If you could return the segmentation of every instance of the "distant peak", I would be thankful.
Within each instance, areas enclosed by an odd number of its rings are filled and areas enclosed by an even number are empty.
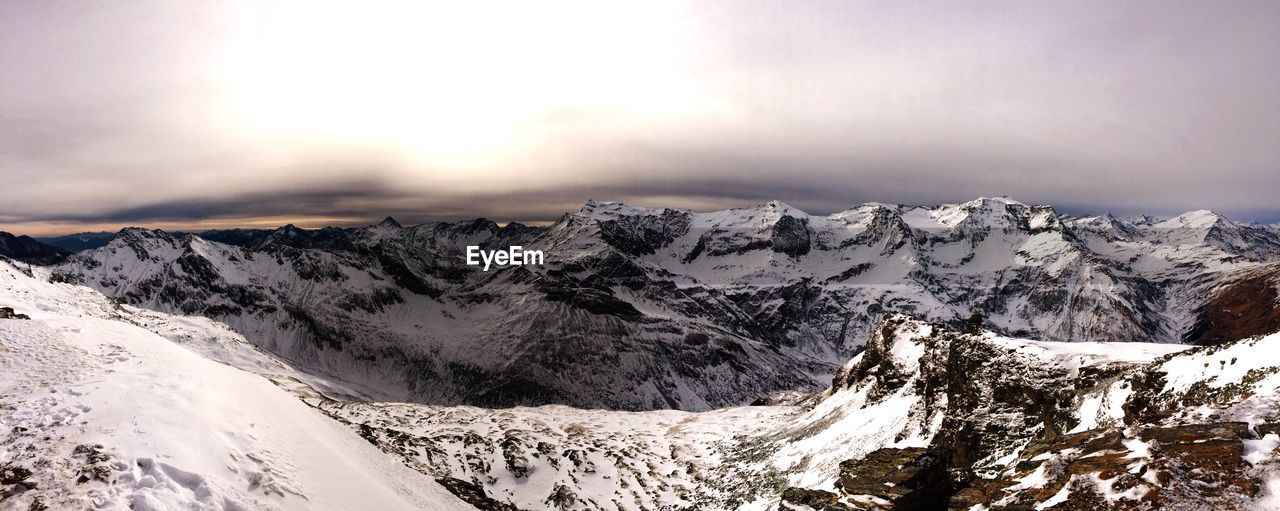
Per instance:
[[[806,212],[779,200],[770,200],[764,204],[746,209],[774,213],[786,216],[805,217],[809,216]]]
[[[1160,221],[1160,219],[1152,215],[1142,214],[1144,215],[1133,216],[1126,218],[1125,221],[1135,225],[1151,225]]]
[[[647,209],[630,206],[622,202],[616,201],[599,201],[592,199],[588,199],[584,206],[580,209],[579,214],[592,216],[599,215],[604,215],[608,216],[622,214],[622,215],[639,214],[654,211]]]
[[[493,230],[498,228],[497,223],[489,219],[482,217],[481,217],[468,221],[461,221],[455,224],[453,224],[460,228],[465,232],[472,233]]]
[[[1203,209],[1186,212],[1173,218],[1157,224],[1158,227],[1171,228],[1209,228],[1223,222],[1230,224],[1230,221],[1223,216],[1211,210]]]
[[[598,209],[622,204],[620,202],[606,201],[598,201],[592,198],[588,198],[579,212],[591,212]]]
[[[1193,210],[1182,214],[1177,218],[1192,219],[1218,219],[1223,218],[1221,215],[1214,211],[1206,209],[1201,209],[1197,210]]]
[[[387,216],[377,225],[382,226],[398,228],[402,228],[401,224],[391,216]]]
[[[968,204],[973,205],[997,204],[1006,205],[1016,205],[1025,206],[1026,204],[1006,196],[1000,196],[998,197],[980,197],[968,203]]]
[[[136,238],[140,237],[145,238],[171,238],[168,234],[161,230],[157,229],[149,229],[141,227],[126,227],[117,232],[116,237],[131,237]]]

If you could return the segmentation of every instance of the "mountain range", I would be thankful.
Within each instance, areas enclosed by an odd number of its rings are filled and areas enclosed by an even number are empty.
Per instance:
[[[1280,231],[1270,226],[1237,223],[1206,210],[1167,219],[1063,216],[1049,206],[1023,204],[1007,198],[983,198],[964,203],[920,207],[867,203],[833,215],[814,216],[777,201],[754,207],[706,213],[592,201],[544,228],[477,220],[404,226],[391,219],[363,228],[230,230],[181,235],[137,228],[123,229],[101,247],[82,251],[51,267],[53,279],[90,286],[124,303],[172,313],[204,316],[225,323],[264,349],[314,374],[339,375],[360,398],[442,405],[507,406],[557,404],[618,410],[705,410],[747,403],[786,391],[815,392],[848,359],[860,352],[879,320],[896,312],[961,330],[976,316],[980,326],[1004,335],[1064,342],[1150,342],[1212,344],[1280,330],[1280,314],[1274,306],[1280,274]],[[520,246],[545,251],[546,265],[506,267],[486,272],[463,263],[469,245],[488,247]]]
[[[16,236],[7,232],[0,231],[0,256],[15,260],[39,264],[54,264],[62,261],[73,252],[39,242],[28,236]]]

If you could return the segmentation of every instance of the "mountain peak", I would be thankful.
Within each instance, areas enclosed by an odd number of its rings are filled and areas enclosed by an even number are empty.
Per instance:
[[[655,210],[646,208],[631,206],[622,202],[616,201],[598,201],[589,199],[580,210],[578,214],[587,218],[598,219],[602,219],[659,213],[662,210]]]
[[[497,223],[489,219],[483,217],[479,217],[469,221],[461,221],[454,224],[462,233],[477,233],[493,231],[499,229]]]
[[[806,212],[779,200],[771,200],[760,207],[763,209],[776,212],[780,214],[799,217],[805,217],[809,216]]]
[[[381,222],[377,224],[378,226],[387,227],[402,228],[402,225],[395,219],[391,216],[386,216]]]
[[[157,239],[172,240],[172,237],[167,233],[159,229],[149,229],[141,227],[125,227],[116,233],[113,239]]]
[[[1149,226],[1160,222],[1160,219],[1152,215],[1144,214],[1130,217],[1123,219],[1127,222],[1139,226]]]
[[[1156,224],[1155,227],[1166,228],[1210,228],[1222,222],[1232,223],[1227,218],[1211,210],[1203,209],[1186,212],[1173,218]]]
[[[980,197],[964,204],[970,206],[1006,205],[1026,206],[1026,204],[1006,196],[1001,196],[997,197]]]
[[[623,204],[619,202],[605,201],[598,201],[593,198],[588,198],[579,211],[581,213],[590,213],[600,209]]]

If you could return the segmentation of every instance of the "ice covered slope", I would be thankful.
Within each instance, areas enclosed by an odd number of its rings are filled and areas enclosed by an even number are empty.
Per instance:
[[[353,432],[305,405],[265,378],[207,358],[154,333],[139,324],[179,331],[195,331],[212,323],[123,310],[95,291],[32,278],[0,261],[0,306],[12,306],[33,319],[0,321],[0,509],[22,509],[245,510],[254,509],[469,509],[435,482],[379,452]],[[269,360],[230,346],[206,344],[207,351],[221,353],[227,360],[271,369]],[[216,332],[201,338],[223,338]]]
[[[163,311],[205,315],[225,323],[264,348],[316,373],[333,374],[381,399],[428,403],[503,406],[557,403],[596,408],[701,410],[744,403],[780,390],[818,390],[829,374],[856,352],[880,317],[896,311],[958,328],[974,313],[985,315],[987,327],[1006,335],[1058,341],[1147,341],[1211,343],[1263,331],[1270,320],[1212,313],[1222,293],[1246,297],[1223,286],[1267,267],[1280,243],[1272,230],[1197,213],[1166,222],[1129,222],[1110,217],[1068,218],[1049,208],[1001,198],[984,198],[964,203],[924,206],[866,204],[828,216],[811,215],[782,203],[707,213],[593,202],[543,229],[481,221],[403,226],[393,220],[358,229],[235,231],[207,234],[227,242],[128,228],[105,247],[81,253],[54,269],[56,278],[84,283],[131,304]],[[546,251],[547,265],[484,271],[461,264],[466,245],[521,246]]]

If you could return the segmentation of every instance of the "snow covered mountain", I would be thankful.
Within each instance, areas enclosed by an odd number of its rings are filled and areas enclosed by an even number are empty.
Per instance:
[[[429,477],[383,456],[360,437],[302,403],[267,379],[232,365],[279,375],[297,374],[226,329],[207,319],[178,317],[121,306],[91,289],[44,282],[0,261],[0,305],[23,311],[31,319],[0,319],[0,509],[43,510],[66,509],[160,510],[333,509],[470,509]],[[306,378],[319,388],[327,388],[321,380]]]
[[[892,313],[872,328],[863,352],[840,366],[823,392],[788,397],[771,406],[736,407],[696,413],[672,410],[635,412],[579,409],[557,405],[495,409],[373,402],[340,381],[294,368],[222,325],[202,317],[182,317],[121,305],[90,289],[47,281],[48,269],[22,269],[0,261],[0,303],[33,317],[0,321],[0,508],[215,509],[463,509],[746,509],[1278,509],[1280,502],[1280,333],[1204,347],[1176,344],[1029,341],[973,330],[966,334]]]
[[[1277,245],[1274,231],[1263,227],[1238,224],[1214,212],[1206,210],[1197,210],[1180,215],[1171,219],[1153,224],[1149,235],[1163,244],[1194,245],[1205,245],[1217,247],[1229,252],[1248,256],[1255,259],[1266,260],[1273,260],[1280,256],[1280,246]]]
[[[1060,341],[1152,341],[1210,343],[1268,331],[1270,322],[1214,313],[1209,304],[1274,282],[1280,235],[1200,211],[1162,222],[1129,222],[1110,217],[1073,218],[1059,215],[1050,207],[986,198],[965,203],[926,207],[867,204],[828,216],[813,216],[782,203],[708,213],[591,202],[544,229],[482,220],[405,227],[391,219],[365,228],[243,230],[179,236],[128,228],[104,247],[79,253],[54,269],[56,279],[84,283],[126,303],[163,311],[207,316],[226,323],[262,347],[314,373],[339,375],[366,396],[419,403],[501,406],[559,403],[593,408],[703,410],[748,402],[781,390],[818,389],[829,375],[860,348],[876,323],[888,312],[904,313],[957,328],[976,312],[998,333]],[[547,253],[546,265],[509,267],[486,272],[462,262],[467,245],[494,247],[520,245]]]

